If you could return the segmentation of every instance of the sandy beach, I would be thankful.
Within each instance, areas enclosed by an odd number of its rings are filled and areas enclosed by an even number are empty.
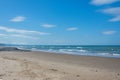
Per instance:
[[[0,54],[0,80],[120,80],[120,59],[118,58],[106,58],[100,57],[82,56],[72,55],[62,54],[58,54],[43,52],[27,52],[7,51],[1,51]]]

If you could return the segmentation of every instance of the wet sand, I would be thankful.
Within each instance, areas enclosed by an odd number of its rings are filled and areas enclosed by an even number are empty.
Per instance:
[[[82,56],[72,55],[62,54],[58,54],[43,52],[26,52],[8,51],[1,51],[0,54],[0,80],[120,80],[120,58],[106,58],[100,57]]]

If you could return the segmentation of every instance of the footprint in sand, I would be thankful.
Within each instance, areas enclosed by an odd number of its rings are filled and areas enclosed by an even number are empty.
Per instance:
[[[56,69],[50,69],[48,70],[55,71],[55,72],[59,70]]]

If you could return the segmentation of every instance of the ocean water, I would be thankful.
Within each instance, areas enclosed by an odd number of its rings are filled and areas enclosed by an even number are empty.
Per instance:
[[[79,55],[94,56],[110,57],[120,58],[120,45],[116,45],[112,46],[113,45],[109,46],[111,45],[107,46],[109,45],[100,45],[102,46],[98,45],[100,46],[96,45],[17,45],[16,47],[23,49],[26,49],[34,51],[39,51],[52,52],[60,54],[66,54]]]

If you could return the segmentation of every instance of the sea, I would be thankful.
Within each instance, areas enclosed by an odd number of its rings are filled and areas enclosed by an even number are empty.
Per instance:
[[[109,57],[120,58],[120,45],[14,45],[14,46],[19,48],[22,49],[30,50],[35,51],[39,51],[50,52],[58,54],[64,54],[79,55],[90,56],[94,56]]]

